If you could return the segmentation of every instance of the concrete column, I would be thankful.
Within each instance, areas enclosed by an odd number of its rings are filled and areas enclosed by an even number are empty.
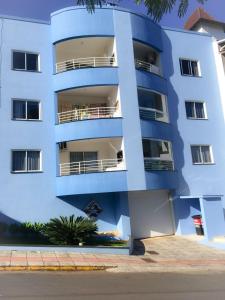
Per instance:
[[[121,106],[123,121],[123,133],[125,156],[127,171],[127,180],[128,190],[145,190],[146,188],[144,165],[142,142],[141,127],[139,112],[137,89],[136,72],[134,62],[134,56],[131,24],[130,15],[125,12],[114,10],[114,27],[115,33],[118,64],[118,70]]]
[[[120,233],[120,237],[125,240],[129,240],[131,235],[130,218],[129,214],[128,201],[128,193],[120,193],[119,195],[118,193],[116,212],[117,228]]]

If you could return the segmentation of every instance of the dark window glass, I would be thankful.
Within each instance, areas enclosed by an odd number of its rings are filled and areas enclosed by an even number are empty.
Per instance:
[[[191,61],[187,60],[182,60],[180,61],[181,69],[181,73],[184,75],[191,75],[190,65],[189,62]]]
[[[27,70],[30,71],[38,71],[38,55],[36,54],[31,54],[27,53],[26,55],[27,59]]]
[[[13,103],[13,119],[26,119],[26,101],[14,100]]]
[[[196,118],[204,119],[205,118],[204,105],[205,104],[196,102],[195,104]]]
[[[19,52],[13,52],[13,69],[21,70],[25,70],[26,69],[25,60],[25,53]]]
[[[40,170],[40,151],[28,151],[27,154],[27,170],[30,171],[36,171]]]
[[[12,156],[13,156],[12,163],[12,171],[26,171],[26,151],[13,151]]]
[[[190,64],[191,62],[191,67],[192,75],[195,76],[199,76],[198,68],[198,64],[197,61],[191,61]]]
[[[27,119],[39,120],[39,104],[38,102],[28,101],[27,104]]]
[[[186,111],[187,118],[195,118],[194,106],[194,102],[187,102],[185,103]]]
[[[143,140],[143,153],[144,157],[150,157],[150,141],[148,140]]]
[[[192,158],[193,163],[202,163],[201,155],[201,151],[200,146],[191,146]]]

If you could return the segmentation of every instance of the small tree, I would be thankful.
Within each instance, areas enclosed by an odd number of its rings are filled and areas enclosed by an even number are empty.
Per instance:
[[[173,10],[176,5],[178,5],[178,16],[180,17],[184,16],[187,11],[189,4],[189,0],[133,0],[137,5],[144,4],[147,10],[147,14],[151,16],[152,16],[155,21],[160,21],[164,14],[169,13]],[[110,1],[104,0],[76,0],[76,4],[81,5],[83,5],[87,7],[88,11],[93,12],[94,12],[96,6],[101,6]],[[203,4],[208,0],[196,0],[199,4]],[[115,2],[119,2],[121,0],[119,0]]]
[[[75,216],[73,215],[69,217],[63,217],[55,218],[51,219],[49,223],[46,224],[45,230],[45,235],[49,238],[50,242],[55,244],[68,245],[77,245],[82,242],[85,242],[96,234],[98,229],[95,221],[88,218],[80,217],[75,218]]]

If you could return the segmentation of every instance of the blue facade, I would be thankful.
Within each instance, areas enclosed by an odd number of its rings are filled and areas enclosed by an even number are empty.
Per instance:
[[[89,14],[83,7],[70,7],[53,13],[49,24],[32,21],[3,18],[2,43],[0,125],[1,154],[0,159],[0,222],[46,221],[50,218],[62,215],[86,215],[85,209],[93,200],[102,209],[97,218],[100,232],[111,233],[123,239],[170,234],[193,234],[195,230],[191,216],[202,213],[207,238],[223,235],[225,229],[222,198],[225,192],[224,180],[225,158],[223,151],[225,144],[223,133],[224,121],[213,40],[210,35],[159,27],[148,18],[116,7],[106,7],[96,10],[95,14]],[[39,101],[39,119],[14,118],[14,100]],[[14,55],[16,51],[38,55],[38,70],[14,70]],[[187,118],[184,101],[204,103],[205,118]],[[181,76],[180,59],[197,62],[198,76]],[[146,208],[151,216],[153,211],[160,212],[161,220],[154,219],[150,226],[146,217],[142,218],[141,211]],[[197,159],[208,159],[207,163],[194,163],[190,146],[198,146],[201,152]],[[39,152],[38,163],[31,159],[27,151]],[[140,90],[150,99],[143,108]],[[20,156],[14,157],[16,150],[26,154],[24,166]],[[22,170],[16,172],[13,165],[19,165]],[[32,166],[39,164],[38,171]]]

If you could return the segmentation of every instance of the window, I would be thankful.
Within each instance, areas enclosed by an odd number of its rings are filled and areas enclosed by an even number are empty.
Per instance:
[[[192,145],[191,148],[192,158],[193,164],[212,164],[213,162],[212,155],[212,151],[211,146],[207,145]]]
[[[202,102],[187,101],[185,102],[186,114],[187,118],[194,119],[206,119],[206,117],[205,104]]]
[[[138,90],[138,100],[139,104],[140,116],[143,119],[149,120],[147,119],[165,122],[168,122],[167,101],[165,95],[160,94],[156,92],[140,88]]]
[[[200,76],[199,65],[198,61],[184,59],[180,59],[180,63],[181,73],[182,75],[191,76],[197,77]]]
[[[13,51],[13,70],[30,71],[39,71],[39,55],[34,53],[23,52],[19,51]]]
[[[171,147],[170,141],[169,143],[168,141],[152,140],[144,139],[143,142],[143,153],[145,158],[157,159],[166,160],[172,160]]]
[[[13,150],[12,153],[12,172],[18,173],[21,172],[36,172],[41,171],[41,151],[37,150]]]
[[[12,111],[13,117],[12,115],[13,120],[40,120],[40,102],[36,101],[20,100],[13,100],[13,107]]]

